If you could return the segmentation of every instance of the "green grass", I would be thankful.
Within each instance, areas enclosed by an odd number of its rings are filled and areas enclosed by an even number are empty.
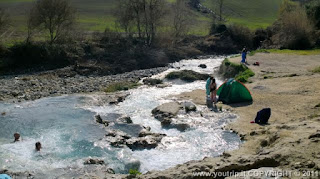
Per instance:
[[[138,83],[134,82],[115,82],[117,83],[113,83],[109,85],[108,86],[104,91],[107,93],[110,93],[120,91],[125,91],[131,89],[137,88],[139,85]]]
[[[228,21],[228,23],[233,23],[243,25],[248,27],[251,29],[264,28],[272,24],[277,18],[279,8],[282,0],[225,0],[224,16]],[[217,12],[217,4],[211,3],[217,0],[201,0],[204,5]]]
[[[293,50],[285,49],[281,50],[277,49],[259,49],[261,50],[256,50],[249,53],[250,56],[252,56],[256,54],[257,53],[276,53],[280,54],[297,55],[320,55],[320,49],[306,50]]]
[[[312,70],[313,73],[320,73],[320,66],[317,67]]]
[[[237,64],[229,61],[229,59],[225,59],[222,63],[222,65],[220,68],[219,73],[223,76],[227,78],[234,78],[239,81],[244,83],[248,82],[248,80],[249,78],[254,76],[255,74],[253,71],[246,66],[242,64]]]
[[[245,25],[252,29],[255,29],[261,27],[266,27],[272,23],[276,19],[279,6],[281,0],[225,0],[226,4],[226,14],[230,23],[235,23]],[[70,0],[77,11],[78,17],[77,21],[80,28],[86,31],[104,31],[107,26],[110,30],[115,30],[115,16],[114,18],[116,4],[114,0]],[[10,13],[12,21],[12,31],[18,34],[17,36],[25,36],[27,30],[26,23],[27,12],[31,5],[35,0],[0,0],[0,7],[6,8]],[[189,34],[203,36],[208,34],[212,20],[210,16],[201,13],[190,9],[191,20],[190,18],[191,26]],[[212,0],[202,0],[202,3],[214,10],[215,6],[208,2]],[[172,19],[168,18],[163,20],[165,25],[164,30]],[[177,0],[165,0],[169,3],[173,3]]]
[[[143,174],[137,170],[133,169],[130,169],[129,172],[130,175],[134,175],[134,176]]]
[[[235,78],[237,80],[244,83],[248,82],[248,80],[249,78],[254,76],[255,74],[252,70],[248,68],[249,69],[247,69],[244,71],[239,73]]]

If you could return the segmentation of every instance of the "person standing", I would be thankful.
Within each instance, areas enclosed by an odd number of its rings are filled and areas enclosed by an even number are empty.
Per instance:
[[[214,108],[213,103],[216,103],[216,84],[215,79],[214,77],[210,77],[207,79],[206,86],[206,99],[207,97],[206,101],[207,105],[208,108],[212,108],[212,109]]]
[[[247,63],[246,58],[247,60],[247,50],[245,46],[242,51],[242,59],[241,63]]]
[[[215,78],[212,77],[210,86],[211,100],[215,105],[216,102],[216,90],[217,86]]]

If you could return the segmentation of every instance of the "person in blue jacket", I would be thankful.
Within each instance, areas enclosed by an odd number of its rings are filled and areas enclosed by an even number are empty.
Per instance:
[[[246,58],[247,60],[247,50],[245,46],[242,51],[242,58],[241,63],[247,63]]]

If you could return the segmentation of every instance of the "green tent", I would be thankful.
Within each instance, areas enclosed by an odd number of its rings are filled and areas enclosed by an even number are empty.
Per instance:
[[[226,104],[236,103],[245,102],[252,102],[252,97],[249,90],[240,82],[233,79],[229,79],[228,81],[221,85],[217,91],[217,95],[219,96],[219,101],[221,101]]]

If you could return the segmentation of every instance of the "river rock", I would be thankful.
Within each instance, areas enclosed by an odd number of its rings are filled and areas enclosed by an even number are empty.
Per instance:
[[[159,79],[147,78],[143,80],[143,82],[145,85],[154,86],[160,84],[162,84],[162,80]]]
[[[182,107],[179,103],[175,102],[170,102],[161,105],[152,110],[152,114],[153,114],[155,118],[161,120],[165,118],[168,118],[176,116],[180,109],[182,109]]]
[[[104,161],[99,159],[94,159],[90,158],[88,159],[83,163],[86,165],[98,165],[96,164],[100,165],[104,165],[106,163]]]
[[[189,101],[183,103],[185,110],[187,113],[192,111],[196,111],[197,109],[195,104]]]
[[[156,87],[158,88],[162,88],[171,87],[172,85],[168,83],[165,83],[161,84],[157,84]]]
[[[203,69],[207,68],[207,65],[203,64],[201,64],[197,67],[203,68]]]
[[[97,123],[103,124],[104,126],[108,126],[109,124],[109,122],[103,119],[102,119],[100,115],[96,115],[95,118]]]
[[[133,122],[129,116],[124,116],[126,117],[122,117],[118,119],[117,120],[117,121],[123,123],[132,124]]]
[[[163,135],[148,135],[144,137],[133,138],[129,139],[126,141],[126,145],[131,149],[134,150],[138,150],[149,149],[156,148],[161,141],[161,140],[165,135],[161,134]]]

